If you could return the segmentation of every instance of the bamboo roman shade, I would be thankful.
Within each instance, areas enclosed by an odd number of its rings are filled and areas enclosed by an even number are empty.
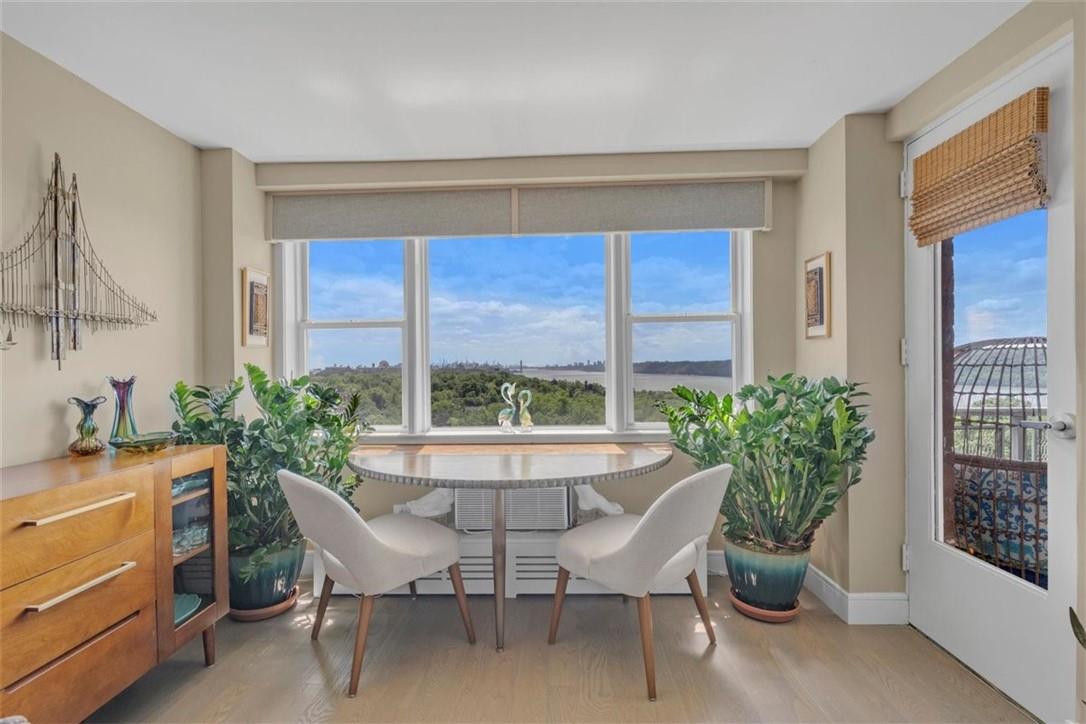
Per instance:
[[[459,236],[525,234],[564,234],[590,232],[768,228],[769,184],[768,180],[632,184],[600,186],[537,186],[439,190],[414,190],[334,193],[278,194],[271,197],[271,240],[311,239],[394,238],[421,236]]]
[[[1035,88],[915,159],[913,169],[912,212],[908,224],[921,247],[940,242],[961,233],[1046,205],[1045,144],[1048,127],[1048,88]]]

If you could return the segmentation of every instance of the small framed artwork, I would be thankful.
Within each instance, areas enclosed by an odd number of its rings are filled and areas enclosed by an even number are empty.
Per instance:
[[[806,260],[804,264],[805,328],[807,338],[820,337],[829,337],[831,333],[831,310],[830,253],[828,251]]]
[[[270,280],[268,272],[245,266],[242,270],[242,347],[268,347],[270,318],[269,289]]]

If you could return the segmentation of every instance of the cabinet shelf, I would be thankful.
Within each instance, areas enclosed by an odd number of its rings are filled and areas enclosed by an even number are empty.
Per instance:
[[[173,566],[175,567],[196,556],[211,549],[211,543],[207,543],[181,554],[173,556]]]
[[[171,499],[171,506],[175,507],[188,501],[209,495],[211,489],[207,488],[203,488],[187,492],[186,492],[176,496]]]

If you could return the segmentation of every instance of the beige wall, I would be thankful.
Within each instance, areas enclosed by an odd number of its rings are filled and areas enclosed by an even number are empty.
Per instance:
[[[62,455],[75,435],[76,410],[64,401],[71,395],[87,398],[102,394],[113,400],[105,375],[137,375],[134,397],[136,420],[141,430],[168,429],[173,418],[167,394],[177,378],[198,379],[202,369],[199,160],[197,150],[9,37],[2,35],[2,116],[0,137],[3,153],[0,234],[4,248],[11,248],[34,224],[55,151],[60,153],[67,172],[76,171],[92,244],[118,281],[157,312],[159,321],[132,331],[103,331],[85,336],[83,351],[70,352],[60,372],[50,360],[44,336],[36,326],[16,332],[18,346],[1,353],[3,400],[0,460],[7,465]],[[96,416],[103,438],[108,436],[113,417],[112,404],[103,405]]]
[[[904,539],[904,381],[898,353],[904,318],[902,208],[897,183],[901,162],[901,144],[885,141],[885,115],[850,115],[837,122],[809,149],[808,172],[799,182],[794,287],[802,283],[805,260],[828,250],[831,255],[831,336],[807,339],[801,294],[795,300],[796,371],[809,376],[832,375],[863,383],[870,396],[869,423],[876,433],[861,484],[854,488],[817,534],[812,552],[812,563],[850,592],[904,591],[905,581],[900,565],[900,547]]]
[[[1086,420],[1086,292],[1086,204],[1086,2],[1033,2],[899,103],[889,114],[888,136],[896,140],[908,138],[1058,39],[1073,33],[1074,51],[1074,146],[1076,287],[1079,292],[1076,296],[1077,420]],[[1079,553],[1078,608],[1080,613],[1086,612],[1086,434],[1077,436],[1078,464],[1078,549]],[[1086,653],[1080,651],[1077,673],[1079,700],[1086,699]],[[1080,708],[1080,719],[1086,721],[1086,705]]]
[[[849,533],[849,590],[861,592],[904,592],[906,579],[901,567],[901,546],[905,538],[905,427],[904,369],[900,363],[900,341],[904,334],[904,211],[898,182],[903,156],[902,144],[886,141],[885,115],[868,114],[846,116],[846,191],[847,245],[846,254],[848,378],[862,383],[869,394],[868,424],[876,431],[876,439],[869,448],[861,483],[850,491],[848,503]]]
[[[775,181],[772,188],[773,206],[772,230],[754,232],[752,247],[752,272],[755,280],[751,287],[753,352],[753,380],[764,380],[767,375],[777,376],[793,370],[795,365],[796,341],[791,331],[794,327],[796,290],[792,275],[796,251],[796,182]]]
[[[204,282],[204,296],[202,326],[205,351],[203,373],[209,384],[221,385],[234,376],[235,343],[233,313],[233,231],[232,152],[228,149],[200,150],[202,210],[202,270]]]
[[[241,270],[247,266],[272,274],[272,246],[265,240],[265,193],[256,187],[256,165],[236,152],[232,151],[233,165],[232,173],[233,187],[233,249],[234,253],[233,296],[234,343],[237,350],[234,363],[235,374],[242,374],[244,363],[254,363],[267,371],[272,372],[272,345],[276,342],[270,335],[268,347],[241,347],[241,309],[244,290],[241,284]]]
[[[793,261],[793,286],[803,278],[804,261],[825,251],[830,251],[831,333],[829,337],[806,339],[804,327],[804,297],[795,294],[792,330],[795,341],[795,371],[810,376],[847,376],[846,316],[844,304],[847,292],[844,275],[846,268],[845,247],[847,222],[845,199],[845,122],[843,118],[823,134],[808,151],[808,173],[798,182],[796,207],[797,213],[796,251]],[[847,590],[849,586],[848,500],[844,498],[833,516],[826,520],[816,535],[811,562]]]
[[[205,375],[211,384],[219,385],[244,373],[244,364],[251,362],[270,372],[272,367],[272,347],[245,347],[241,346],[242,304],[242,269],[248,266],[270,273],[272,250],[264,235],[264,193],[255,187],[255,164],[231,149],[201,150],[203,210],[203,238],[205,293],[204,322],[205,358]],[[256,411],[251,397],[246,392],[238,411],[250,418]]]

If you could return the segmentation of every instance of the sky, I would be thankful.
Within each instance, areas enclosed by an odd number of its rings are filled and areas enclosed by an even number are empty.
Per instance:
[[[430,239],[429,248],[431,358],[434,363],[491,362],[545,366],[604,359],[604,236],[598,235]],[[730,312],[731,280],[728,232],[669,232],[634,234],[631,240],[631,303],[634,314]],[[314,320],[403,318],[403,242],[383,241],[310,242],[310,315]],[[717,323],[677,324],[639,323],[634,326],[634,361],[730,359],[731,345],[728,325]],[[401,341],[399,329],[310,330],[310,367],[401,362]]]
[[[955,345],[998,337],[1047,336],[1047,211],[1036,210],[956,236],[954,240],[955,298]]]

